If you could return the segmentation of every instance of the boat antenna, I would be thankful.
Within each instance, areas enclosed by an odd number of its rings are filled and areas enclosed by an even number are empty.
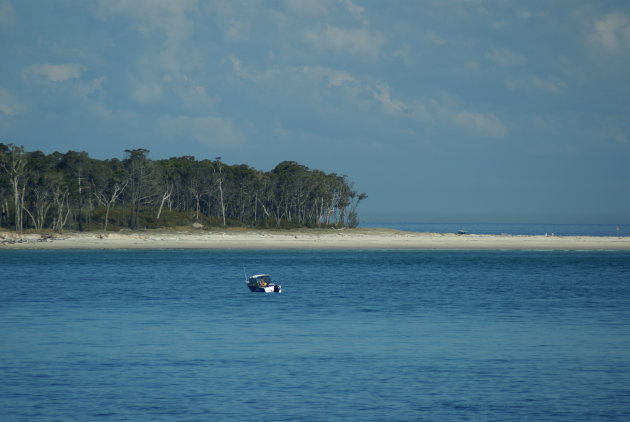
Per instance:
[[[245,269],[245,265],[243,264],[244,280],[247,281],[247,274]]]

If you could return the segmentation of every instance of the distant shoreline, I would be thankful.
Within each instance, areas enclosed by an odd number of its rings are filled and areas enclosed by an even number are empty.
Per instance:
[[[289,230],[271,229],[267,230],[234,228],[207,230],[183,229],[155,229],[143,231],[99,232],[66,232],[59,234],[30,232],[21,235],[10,231],[0,231],[0,250],[43,249],[59,250],[70,249],[266,249],[397,249],[422,250],[618,250],[623,251],[630,250],[630,237],[517,235],[490,235],[410,232],[391,229],[373,228],[337,229],[301,229]]]

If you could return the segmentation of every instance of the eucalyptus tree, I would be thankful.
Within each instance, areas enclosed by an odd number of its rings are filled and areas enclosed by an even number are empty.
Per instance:
[[[52,229],[57,232],[62,232],[66,225],[71,212],[70,196],[70,192],[66,181],[61,173],[56,173],[51,176],[51,183],[52,189],[51,189],[54,212],[52,225]]]
[[[49,212],[53,206],[52,193],[52,189],[54,182],[54,176],[57,174],[55,156],[43,154],[40,150],[29,153],[26,167],[29,175],[25,196],[25,202],[24,211],[31,219],[34,228],[41,231],[48,223]]]
[[[149,159],[147,149],[125,150],[125,159],[96,160],[89,157],[87,153],[72,151],[47,155],[39,151],[25,152],[22,146],[0,144],[0,226],[13,225],[18,232],[29,226],[37,229],[50,228],[60,231],[67,227],[82,230],[97,221],[105,231],[115,219],[117,225],[125,224],[132,228],[162,224],[173,224],[172,220],[163,218],[164,210],[185,212],[184,218],[199,221],[205,218],[219,218],[222,225],[235,222],[256,226],[288,226],[358,225],[357,205],[368,196],[356,193],[347,177],[311,169],[294,161],[283,161],[270,171],[264,172],[244,164],[230,165],[223,163],[220,157],[198,161],[192,156],[174,157],[167,160],[153,161]]]
[[[191,156],[183,156],[181,157],[172,157],[167,160],[163,160],[156,162],[160,170],[161,184],[161,191],[158,196],[162,209],[166,204],[169,210],[176,209],[182,211],[187,211],[192,201],[189,186],[189,181],[194,172],[194,166],[196,162],[195,157]]]
[[[348,221],[347,225],[353,228],[359,226],[359,221],[357,209],[360,202],[368,198],[368,195],[364,193],[354,194],[353,197],[354,201],[352,204],[352,208],[348,216]]]
[[[223,185],[224,179],[223,168],[223,164],[221,161],[221,157],[216,157],[213,166],[215,178],[216,186],[218,187],[221,212],[223,226],[227,225],[226,224],[225,205],[224,198]]]
[[[93,194],[99,204],[105,208],[105,214],[103,218],[103,230],[107,231],[109,222],[110,210],[114,207],[125,190],[129,182],[122,164],[118,159],[102,161],[95,165],[89,179]]]
[[[229,191],[230,193],[228,202],[231,206],[232,211],[228,213],[233,219],[246,223],[256,224],[257,210],[257,189],[260,185],[259,171],[256,170],[245,164],[229,166],[229,176],[227,180],[229,184]]]
[[[65,176],[68,189],[68,199],[71,203],[72,217],[77,222],[79,231],[84,231],[84,222],[89,219],[91,208],[91,202],[86,203],[86,201],[90,201],[91,197],[90,188],[88,181],[88,175],[93,161],[86,152],[69,151],[61,157],[58,167]],[[88,211],[87,216],[84,216],[84,207],[87,205]]]
[[[127,155],[124,164],[127,186],[125,192],[131,208],[131,214],[129,220],[129,227],[134,229],[139,227],[139,218],[141,206],[146,204],[150,204],[156,193],[156,186],[155,181],[156,169],[153,162],[146,157],[150,151],[146,149],[135,149],[133,150],[124,150]]]
[[[23,217],[24,215],[24,204],[26,187],[28,179],[26,166],[27,164],[28,153],[25,152],[23,147],[9,144],[0,149],[0,167],[5,173],[8,178],[12,190],[15,230],[22,233],[24,225]]]
[[[167,173],[169,169],[166,167],[162,167],[161,176],[162,174],[162,188],[161,193],[160,204],[156,215],[156,219],[159,220],[163,209],[165,204],[167,204],[168,209],[172,211],[172,198],[175,185],[174,181],[176,178],[176,174]]]
[[[11,191],[8,179],[4,172],[0,171],[0,228],[9,226],[9,214],[10,208],[9,203],[9,199],[11,195]]]

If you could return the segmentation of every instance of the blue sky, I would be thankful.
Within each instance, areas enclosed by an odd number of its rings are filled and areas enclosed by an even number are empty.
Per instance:
[[[428,0],[424,1],[294,0],[278,1],[126,0],[79,1],[0,0],[0,142],[22,145],[28,150],[57,151],[87,151],[93,158],[123,157],[125,148],[148,148],[153,159],[193,154],[197,159],[220,157],[226,162],[268,170],[283,160],[294,160],[312,168],[349,175],[357,190],[370,195],[359,208],[362,221],[630,223],[630,3],[626,1],[538,1]]]

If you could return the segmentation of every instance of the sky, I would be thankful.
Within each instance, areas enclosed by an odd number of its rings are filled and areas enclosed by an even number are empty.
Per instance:
[[[98,0],[0,0],[0,142],[21,145],[28,151],[87,151],[94,159],[124,158],[124,149],[147,148],[152,159],[191,155],[200,160],[219,157],[228,164],[245,164],[267,172],[286,159],[309,167],[348,176],[357,191],[369,195],[357,211],[362,222],[501,222],[630,224],[630,5],[629,1],[395,0]]]

